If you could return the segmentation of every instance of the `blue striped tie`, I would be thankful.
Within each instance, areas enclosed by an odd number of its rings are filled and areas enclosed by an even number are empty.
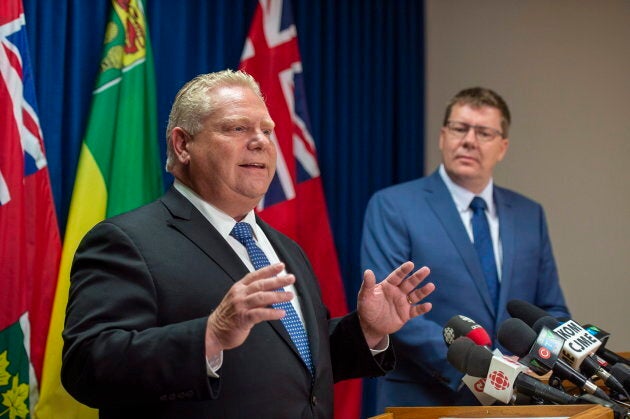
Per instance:
[[[274,303],[272,306],[277,309],[281,309],[285,310],[286,314],[281,320],[293,342],[297,348],[302,359],[311,373],[313,375],[313,368],[311,355],[307,333],[296,311],[291,302]],[[263,251],[258,247],[253,238],[252,228],[248,222],[237,222],[230,234],[245,246],[249,257],[252,264],[256,270],[271,265]],[[285,291],[281,288],[276,291]]]
[[[472,220],[472,224],[474,240],[474,246],[477,252],[494,307],[497,308],[498,304],[500,286],[497,269],[492,240],[488,223],[485,212],[487,205],[484,199],[480,197],[474,197],[470,205],[473,212]]]

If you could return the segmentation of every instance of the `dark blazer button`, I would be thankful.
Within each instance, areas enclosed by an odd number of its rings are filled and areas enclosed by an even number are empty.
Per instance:
[[[311,398],[311,405],[314,406],[317,404],[317,397],[313,395]]]

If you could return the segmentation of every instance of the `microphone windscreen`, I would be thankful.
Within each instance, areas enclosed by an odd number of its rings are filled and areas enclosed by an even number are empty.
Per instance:
[[[486,330],[472,319],[462,315],[456,315],[449,320],[444,327],[443,332],[443,337],[446,344],[450,345],[453,341],[459,337],[465,336],[471,339],[476,344],[484,346],[492,346],[492,342]]]
[[[516,355],[522,357],[528,354],[531,348],[537,339],[537,335],[525,322],[518,318],[509,318],[502,323],[498,331],[498,340],[504,347]]]
[[[467,369],[468,355],[471,349],[475,344],[469,338],[463,337],[459,337],[452,342],[448,348],[447,353],[447,359],[450,364],[460,372],[465,373]]]
[[[521,300],[512,300],[507,303],[507,311],[512,317],[521,319],[530,327],[540,318],[545,316],[549,316],[549,313],[534,305],[525,301]]]
[[[478,345],[490,347],[492,346],[492,342],[486,330],[482,327],[477,327],[479,328],[474,329],[466,336],[472,340],[472,341]]]
[[[540,332],[545,325],[548,329],[553,330],[557,327],[559,326],[559,324],[558,320],[551,316],[545,316],[540,318],[533,324],[532,328],[535,332],[540,333]]]
[[[468,375],[475,377],[486,377],[489,369],[492,358],[492,353],[482,346],[474,345],[470,350],[468,354],[467,363],[467,367],[466,371]]]

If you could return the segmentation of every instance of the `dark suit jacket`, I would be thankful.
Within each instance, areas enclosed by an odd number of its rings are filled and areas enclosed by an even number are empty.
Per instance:
[[[229,245],[189,201],[172,188],[161,199],[139,209],[102,222],[86,235],[79,247],[73,264],[64,338],[62,381],[66,389],[81,402],[100,409],[100,417],[203,418],[271,417],[276,418],[332,418],[334,381],[362,376],[381,375],[393,365],[391,350],[373,358],[365,342],[355,313],[331,321],[321,298],[317,281],[304,253],[295,242],[258,220],[287,270],[296,276],[296,286],[309,336],[316,374],[311,377],[280,321],[264,322],[255,326],[242,346],[225,352],[219,379],[207,378],[204,341],[207,318],[233,284],[249,272]]]
[[[426,299],[433,303],[433,309],[425,315],[411,320],[393,336],[397,362],[395,370],[379,380],[378,407],[380,413],[385,406],[402,405],[439,405],[468,404],[477,402],[468,391],[456,392],[462,375],[446,361],[447,348],[442,337],[442,328],[453,315],[462,314],[476,321],[494,338],[499,325],[507,318],[506,303],[513,299],[521,299],[537,305],[557,316],[569,316],[559,282],[543,209],[539,204],[510,190],[494,185],[494,199],[498,211],[503,258],[499,310],[494,309],[476,252],[463,224],[450,193],[437,171],[430,176],[387,188],[376,193],[369,202],[364,225],[361,255],[363,268],[372,268],[377,277],[406,260],[411,260],[418,266],[427,265],[431,270],[430,280],[436,284],[436,291]]]

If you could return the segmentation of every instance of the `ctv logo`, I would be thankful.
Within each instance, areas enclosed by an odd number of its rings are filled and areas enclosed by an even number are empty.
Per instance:
[[[509,387],[510,383],[508,378],[502,371],[496,370],[490,374],[488,378],[491,384],[495,389],[500,391],[505,389]]]

